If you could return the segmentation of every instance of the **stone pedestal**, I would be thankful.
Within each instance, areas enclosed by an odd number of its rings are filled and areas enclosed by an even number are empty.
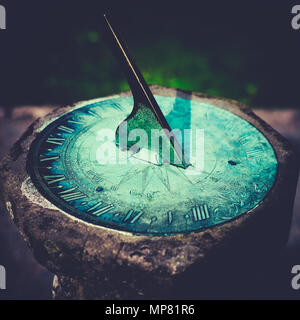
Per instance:
[[[103,299],[202,298],[208,291],[223,290],[239,290],[241,286],[249,286],[249,290],[264,277],[257,279],[258,271],[271,264],[276,255],[283,247],[287,239],[291,218],[298,174],[298,161],[288,142],[259,118],[249,109],[235,101],[212,97],[197,93],[189,93],[155,86],[151,88],[154,94],[182,96],[212,104],[230,111],[245,119],[259,129],[267,138],[273,147],[278,161],[278,174],[275,184],[264,200],[252,210],[236,219],[200,232],[162,237],[151,237],[135,235],[89,224],[72,217],[58,209],[39,194],[31,182],[26,169],[27,156],[30,146],[43,124],[71,110],[72,106],[57,109],[47,116],[34,122],[15,145],[1,163],[0,172],[1,197],[11,217],[32,250],[36,259],[56,275],[53,290],[55,299]]]

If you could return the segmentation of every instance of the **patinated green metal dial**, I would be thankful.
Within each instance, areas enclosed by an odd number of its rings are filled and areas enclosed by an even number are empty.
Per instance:
[[[257,206],[265,197],[275,182],[277,170],[277,160],[272,147],[263,134],[252,125],[238,116],[221,108],[194,100],[171,97],[155,96],[157,101],[171,128],[180,130],[193,129],[187,133],[191,147],[187,153],[192,165],[185,169],[172,166],[147,159],[143,155],[143,150],[134,154],[129,151],[120,151],[115,142],[115,136],[108,136],[103,140],[103,130],[115,131],[118,126],[132,111],[133,97],[117,96],[106,100],[100,100],[80,104],[74,110],[47,124],[33,143],[28,156],[27,169],[35,186],[44,197],[66,213],[90,223],[104,227],[152,236],[158,235],[163,236],[202,230],[235,219]],[[198,150],[200,155],[200,166],[193,165],[194,157]],[[201,129],[198,139],[193,136],[196,129]]]

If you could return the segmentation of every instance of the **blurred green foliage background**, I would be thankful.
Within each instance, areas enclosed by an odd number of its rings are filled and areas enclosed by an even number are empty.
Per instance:
[[[291,12],[292,4],[287,1],[226,1],[173,1],[157,2],[153,1],[107,2],[93,0],[78,2],[66,0],[56,1],[23,1],[11,0],[6,4],[8,16],[8,30],[0,33],[1,51],[1,87],[0,104],[8,108],[23,104],[44,104],[48,103],[61,104],[103,96],[128,89],[125,79],[121,73],[118,64],[111,55],[103,40],[100,26],[101,13],[105,11],[109,13],[127,43],[130,50],[148,83],[202,92],[213,95],[236,99],[253,106],[282,108],[299,107],[298,99],[300,66],[299,57],[300,32],[291,29]]]

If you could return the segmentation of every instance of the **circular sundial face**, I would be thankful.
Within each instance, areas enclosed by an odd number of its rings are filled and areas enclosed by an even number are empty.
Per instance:
[[[190,147],[186,152],[186,156],[193,164],[186,169],[167,164],[162,165],[145,158],[142,151],[134,155],[128,151],[121,151],[116,147],[114,134],[117,127],[132,111],[133,101],[132,97],[118,97],[80,105],[75,109],[52,122],[41,132],[31,146],[27,163],[27,169],[35,186],[44,197],[66,213],[90,223],[114,229],[152,236],[159,235],[168,235],[198,231],[226,222],[238,217],[252,209],[262,201],[275,182],[277,170],[277,160],[272,147],[266,138],[255,127],[236,115],[215,106],[196,101],[172,97],[155,96],[171,128],[181,130]],[[198,155],[197,165],[193,163]]]

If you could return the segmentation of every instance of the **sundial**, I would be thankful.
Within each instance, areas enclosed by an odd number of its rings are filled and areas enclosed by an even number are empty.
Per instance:
[[[210,128],[201,133],[205,136],[195,141],[205,154],[203,169],[191,166],[185,169],[167,164],[157,164],[155,159],[151,163],[151,158],[140,156],[143,152],[120,151],[116,145],[114,134],[110,135],[106,140],[98,134],[104,129],[111,129],[112,134],[121,121],[131,112],[133,101],[132,96],[127,96],[83,104],[52,122],[44,129],[33,144],[29,154],[27,165],[28,171],[38,190],[50,201],[65,212],[85,221],[110,228],[146,235],[167,235],[202,230],[236,218],[252,209],[260,203],[273,186],[276,177],[278,164],[273,148],[260,131],[246,121],[229,112],[208,104],[175,97],[155,96],[170,123],[189,124],[189,128]],[[187,111],[178,115],[176,108]],[[123,163],[118,164],[117,154],[120,158]]]
[[[266,248],[277,248],[282,245],[287,236],[298,172],[298,166],[295,155],[287,142],[246,107],[235,101],[179,90],[147,85],[124,43],[105,15],[104,26],[107,39],[127,78],[131,91],[108,97],[78,103],[69,107],[60,108],[31,126],[2,164],[2,193],[7,208],[18,227],[29,242],[38,260],[56,274],[55,289],[57,298],[73,297],[112,298],[160,295],[153,293],[160,285],[166,297],[179,276],[191,267],[209,261],[209,252],[229,252],[228,256],[234,257],[237,252],[252,255],[246,249],[254,250],[258,256],[264,255]],[[99,290],[93,283],[101,283]],[[237,249],[244,246],[245,250]]]
[[[27,163],[27,169],[36,187],[47,199],[66,212],[78,218],[94,224],[145,235],[166,235],[201,230],[233,219],[249,211],[261,202],[272,187],[277,173],[277,160],[272,146],[259,130],[243,119],[231,113],[210,104],[179,97],[153,96],[116,34],[106,19],[112,33],[112,43],[119,56],[132,88],[133,96],[111,98],[80,104],[72,111],[51,122],[41,133],[32,145]],[[125,118],[128,124],[127,132],[130,136],[130,127],[147,130],[162,129],[167,126],[170,132],[172,127],[182,133],[179,148],[183,145],[183,137],[189,145],[187,150],[183,154],[190,165],[166,163],[159,159],[159,152],[152,151],[150,143],[138,151],[126,148],[122,150],[119,145],[118,127]],[[165,126],[156,121],[154,113],[149,106],[153,103],[162,115]],[[135,146],[139,140],[133,139],[131,147]]]

